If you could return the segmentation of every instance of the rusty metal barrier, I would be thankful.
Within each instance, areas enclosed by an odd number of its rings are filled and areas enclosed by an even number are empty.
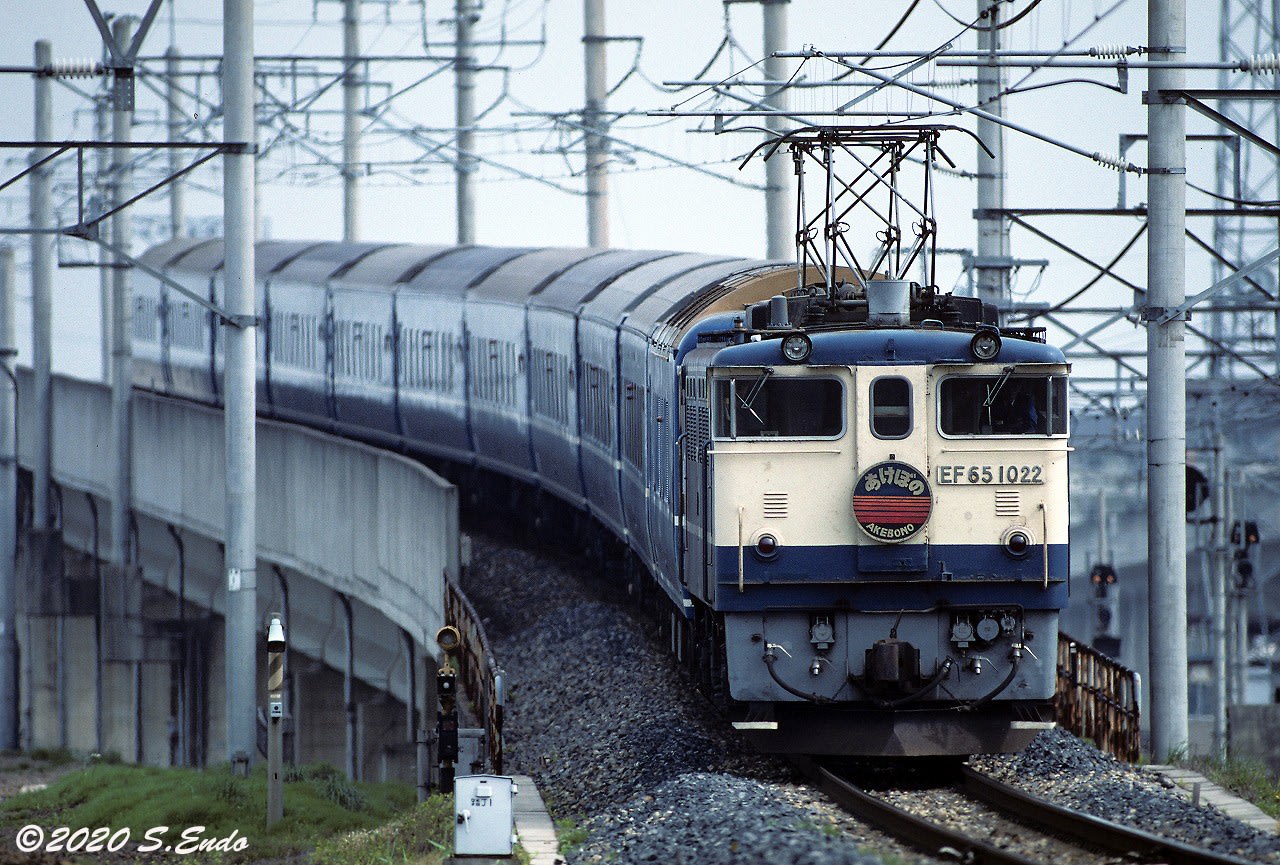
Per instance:
[[[1057,651],[1057,687],[1056,708],[1058,725],[1081,738],[1092,740],[1098,748],[1128,762],[1136,762],[1140,756],[1139,675],[1088,646],[1060,633]]]
[[[457,582],[450,576],[446,578],[445,599],[445,622],[457,628],[461,636],[461,644],[456,655],[459,675],[468,696],[475,701],[475,708],[485,727],[490,765],[494,774],[503,775],[503,733],[505,690],[505,674],[498,665],[478,615]]]

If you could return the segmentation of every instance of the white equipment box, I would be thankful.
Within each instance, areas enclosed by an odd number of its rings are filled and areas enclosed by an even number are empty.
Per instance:
[[[473,855],[510,856],[513,851],[514,818],[513,797],[517,791],[512,778],[493,775],[472,775],[455,777],[455,830],[454,853],[459,856]]]

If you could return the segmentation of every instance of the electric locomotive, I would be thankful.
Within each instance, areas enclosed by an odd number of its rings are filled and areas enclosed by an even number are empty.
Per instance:
[[[1067,603],[1067,366],[1060,351],[1043,343],[1041,330],[999,330],[991,307],[974,299],[940,295],[902,280],[868,279],[839,286],[830,299],[816,287],[751,304],[742,314],[706,319],[684,336],[679,361],[684,384],[684,572],[705,632],[721,642],[734,723],[765,750],[811,754],[928,755],[1018,750],[1052,724],[1058,611]],[[713,674],[719,658],[701,660]]]

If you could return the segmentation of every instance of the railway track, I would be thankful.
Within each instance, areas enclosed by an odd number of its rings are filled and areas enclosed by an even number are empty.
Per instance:
[[[867,792],[838,771],[803,758],[792,762],[840,807],[928,855],[975,865],[1066,865],[1103,861],[1145,862],[1166,865],[1250,865],[1251,861],[1201,848],[1058,806],[995,780],[964,765],[958,780],[927,791],[896,791],[883,795]],[[1028,829],[1043,833],[1048,837],[1029,837]],[[945,821],[933,816],[945,810]]]

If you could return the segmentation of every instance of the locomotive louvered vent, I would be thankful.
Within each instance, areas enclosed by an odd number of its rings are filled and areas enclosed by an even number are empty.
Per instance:
[[[764,517],[778,519],[788,517],[788,492],[771,492],[765,491],[763,495],[763,511]]]
[[[707,408],[701,405],[692,407],[688,414],[689,430],[688,445],[690,449],[692,460],[699,463],[703,461],[706,447],[709,440],[709,420]]]
[[[1018,517],[1021,513],[1021,494],[1019,490],[996,490],[995,495],[995,512],[998,517]]]

